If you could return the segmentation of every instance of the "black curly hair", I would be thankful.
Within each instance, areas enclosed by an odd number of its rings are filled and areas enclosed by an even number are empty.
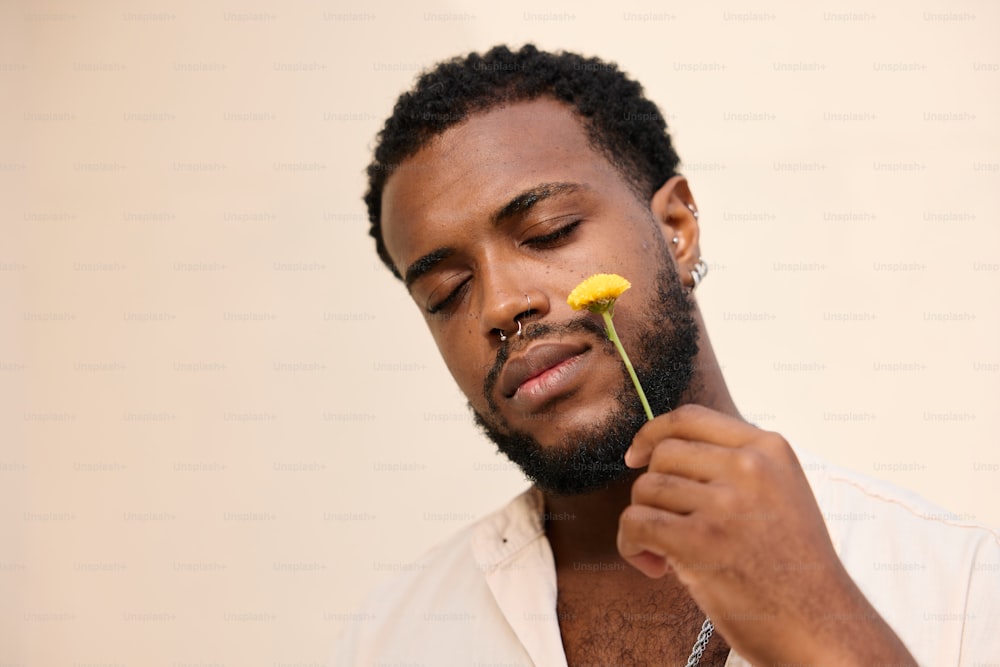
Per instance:
[[[604,154],[645,202],[661,184],[676,174],[679,162],[663,117],[656,105],[644,97],[641,85],[620,71],[615,64],[566,52],[548,53],[528,44],[513,52],[506,46],[496,46],[483,55],[475,53],[445,61],[420,76],[412,90],[401,95],[378,136],[373,160],[367,169],[368,189],[364,197],[370,221],[370,235],[375,239],[378,255],[395,276],[401,277],[385,247],[381,230],[381,199],[386,180],[400,163],[417,152],[434,138],[471,115],[516,102],[547,96],[568,104],[581,119],[593,146]]]

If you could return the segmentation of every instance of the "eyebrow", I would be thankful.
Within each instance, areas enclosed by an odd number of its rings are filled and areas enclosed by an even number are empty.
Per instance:
[[[447,247],[442,247],[424,255],[411,264],[406,270],[404,282],[408,290],[414,282],[422,276],[430,271],[438,264],[449,257],[454,253],[454,249]]]
[[[536,204],[554,196],[572,193],[589,188],[581,184],[564,182],[542,183],[516,195],[491,215],[491,222],[494,226],[498,226],[511,219],[523,215],[532,209]],[[404,284],[409,289],[415,281],[432,270],[438,264],[454,254],[454,249],[449,247],[440,247],[422,256],[408,266],[404,275]]]
[[[521,215],[527,212],[538,203],[556,195],[567,194],[578,191],[587,187],[580,184],[561,182],[540,184],[515,196],[492,216],[493,225],[499,225],[513,217]]]

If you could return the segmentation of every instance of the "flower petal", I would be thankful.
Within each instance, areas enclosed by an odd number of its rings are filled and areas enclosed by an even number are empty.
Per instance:
[[[618,274],[595,274],[585,280],[575,287],[568,297],[567,302],[574,310],[588,309],[598,313],[606,311],[613,306],[616,299],[631,286],[630,282]]]

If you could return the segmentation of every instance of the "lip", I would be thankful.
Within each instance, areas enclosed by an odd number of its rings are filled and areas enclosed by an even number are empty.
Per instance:
[[[508,399],[521,398],[530,392],[533,399],[540,400],[560,388],[578,366],[579,357],[590,349],[587,343],[552,342],[535,344],[522,353],[509,359],[500,373],[498,385],[503,396]]]

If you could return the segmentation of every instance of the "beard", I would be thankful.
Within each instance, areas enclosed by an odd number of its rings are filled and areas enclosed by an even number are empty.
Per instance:
[[[624,454],[638,431],[647,420],[637,393],[622,362],[620,383],[613,389],[617,406],[599,423],[566,432],[556,446],[542,446],[531,434],[509,428],[493,398],[497,380],[510,351],[503,346],[483,385],[489,411],[489,417],[473,410],[475,421],[503,454],[516,464],[536,486],[551,494],[574,495],[599,490],[626,479],[634,472],[624,464]],[[670,258],[666,258],[656,277],[656,300],[638,321],[648,323],[649,327],[641,332],[638,346],[631,356],[635,370],[654,414],[662,414],[678,406],[694,375],[695,358],[698,352],[698,328],[693,316],[694,303],[678,278]],[[524,329],[522,336],[528,341],[570,333],[592,335],[597,347],[613,358],[620,359],[601,322],[584,315],[565,324],[536,324]]]

